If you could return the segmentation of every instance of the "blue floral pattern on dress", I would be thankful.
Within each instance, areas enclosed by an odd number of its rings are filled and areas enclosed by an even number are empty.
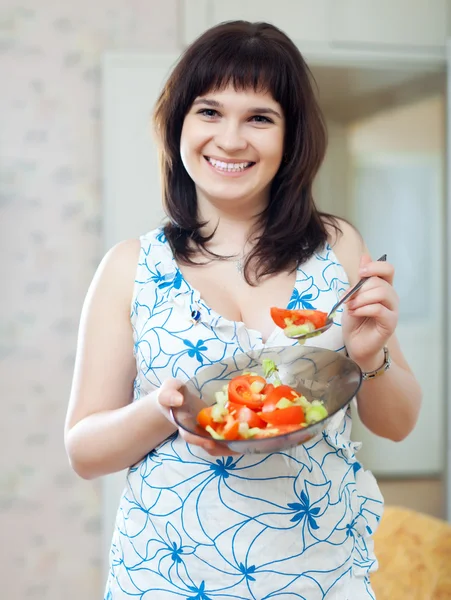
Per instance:
[[[382,515],[383,501],[374,478],[355,458],[359,445],[350,440],[351,414],[349,409],[336,414],[326,430],[303,446],[274,454],[213,457],[197,446],[189,446],[175,433],[129,470],[125,489],[120,502],[111,549],[110,571],[104,600],[285,600],[374,600],[368,575],[378,567],[371,538]],[[277,327],[265,343],[260,333],[239,322],[228,321],[209,307],[183,277],[161,228],[143,236],[131,312],[137,373],[134,388],[134,401],[149,393],[169,377],[189,380],[207,365],[215,365],[217,380],[226,371],[222,360],[250,350],[292,344]],[[296,282],[288,307],[328,310],[348,285],[346,274],[328,245],[297,269]],[[341,312],[337,312],[334,327],[308,343],[344,352],[341,330]],[[201,316],[196,324],[192,319],[193,311]]]

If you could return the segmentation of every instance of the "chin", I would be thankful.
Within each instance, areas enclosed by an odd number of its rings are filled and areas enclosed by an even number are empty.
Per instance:
[[[240,206],[248,203],[251,197],[249,194],[231,194],[230,191],[222,193],[213,192],[207,192],[207,197],[209,197],[213,200],[215,204],[233,205]]]

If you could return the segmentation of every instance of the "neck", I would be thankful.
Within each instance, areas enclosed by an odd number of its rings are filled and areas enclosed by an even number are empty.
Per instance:
[[[209,249],[220,254],[243,254],[250,242],[252,246],[252,239],[258,231],[258,221],[259,215],[266,205],[263,203],[255,203],[251,205],[238,207],[227,207],[226,209],[216,206],[210,202],[203,201],[198,197],[199,214],[200,220],[207,223],[202,230],[203,235],[211,235],[214,231],[214,236],[209,244]]]

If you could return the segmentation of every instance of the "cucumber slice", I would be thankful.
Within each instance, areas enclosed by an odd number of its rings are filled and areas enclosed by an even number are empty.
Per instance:
[[[205,428],[208,433],[210,433],[211,437],[216,440],[224,440],[225,438],[221,435],[216,432],[211,426],[206,426],[206,428]]]
[[[294,406],[294,402],[286,398],[282,398],[277,402],[276,407],[276,408],[281,409],[289,408],[290,407]]]
[[[312,406],[306,410],[306,421],[309,425],[320,421],[327,417],[328,415],[327,409],[321,404]]]
[[[287,337],[291,337],[311,333],[316,329],[312,323],[308,322],[301,325],[292,325],[285,328],[284,332]]]

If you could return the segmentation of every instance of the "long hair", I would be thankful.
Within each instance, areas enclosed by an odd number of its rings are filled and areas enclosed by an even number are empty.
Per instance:
[[[206,31],[186,50],[168,78],[155,107],[154,122],[159,141],[164,204],[169,220],[165,227],[165,234],[177,259],[192,264],[197,253],[218,257],[208,250],[207,245],[214,235],[202,236],[201,229],[205,224],[199,220],[195,186],[181,161],[180,144],[183,122],[195,99],[211,91],[220,91],[231,85],[238,91],[251,89],[270,93],[283,109],[286,125],[283,159],[271,186],[268,205],[259,216],[257,241],[245,264],[244,273],[248,283],[253,284],[265,275],[293,270],[311,256],[327,239],[325,217],[338,230],[338,225],[332,216],[318,213],[312,195],[312,184],[326,153],[327,135],[323,117],[315,95],[313,77],[296,45],[281,31],[271,24],[233,21],[221,24]],[[248,267],[252,260],[255,271],[251,281]]]

